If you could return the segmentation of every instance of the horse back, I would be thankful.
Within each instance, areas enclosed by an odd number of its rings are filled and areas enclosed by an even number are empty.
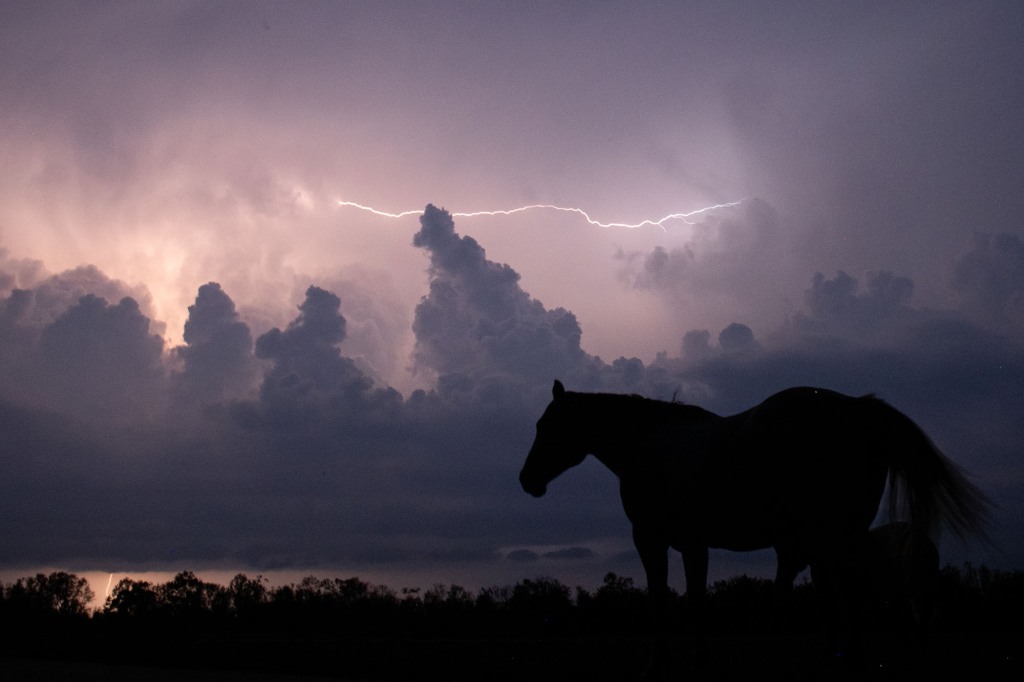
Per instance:
[[[738,550],[785,545],[820,545],[821,539],[867,529],[877,512],[885,484],[887,468],[873,423],[877,422],[875,399],[852,397],[824,389],[805,387],[788,389],[774,395],[753,408],[710,424],[698,447],[699,453],[680,456],[668,478],[672,483],[679,528],[706,536],[709,546]]]

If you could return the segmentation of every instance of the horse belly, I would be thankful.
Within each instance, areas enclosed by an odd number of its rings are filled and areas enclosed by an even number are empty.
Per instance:
[[[774,546],[780,533],[779,521],[763,510],[757,513],[740,508],[728,513],[724,512],[709,520],[705,527],[706,542],[709,547],[737,551],[751,551],[768,548]]]
[[[886,467],[875,435],[853,427],[846,420],[808,410],[811,424],[803,429],[780,427],[777,422],[755,426],[727,442],[716,458],[723,465],[713,472],[713,478],[723,484],[704,486],[709,504],[717,510],[714,515],[723,519],[723,531],[735,526],[739,534],[744,534],[741,525],[745,522],[751,524],[748,533],[775,544],[775,535],[782,533],[788,538],[816,538],[821,535],[866,529],[877,513],[886,481]]]
[[[697,540],[708,547],[736,551],[750,551],[774,547],[784,522],[778,513],[773,512],[768,502],[761,499],[739,499],[730,495],[721,495],[710,499],[706,498],[698,504],[683,504],[676,508],[676,522],[672,525],[676,532],[672,540],[673,547]]]

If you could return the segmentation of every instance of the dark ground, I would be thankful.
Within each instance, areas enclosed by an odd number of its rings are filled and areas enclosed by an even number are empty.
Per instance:
[[[512,680],[586,680],[590,682],[640,679],[646,667],[651,642],[644,638],[585,637],[568,638],[555,637],[540,639],[295,639],[287,641],[255,638],[224,641],[179,638],[161,643],[91,642],[57,651],[34,648],[14,651],[8,646],[0,660],[0,680],[43,680],[176,682],[183,679],[201,682],[287,682],[318,679],[411,681]],[[709,639],[707,664],[699,668],[692,666],[692,642],[678,637],[671,641],[672,679],[698,680],[777,679],[792,681],[831,679],[898,680],[918,679],[1024,680],[1024,633],[938,633],[924,646],[909,643],[902,637],[876,635],[868,639],[866,668],[855,675],[824,656],[822,641],[816,637],[716,637]]]

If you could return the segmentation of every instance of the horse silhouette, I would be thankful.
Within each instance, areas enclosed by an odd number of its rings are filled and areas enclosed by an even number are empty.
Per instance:
[[[619,477],[622,504],[632,527],[633,540],[646,574],[649,595],[655,604],[666,603],[669,548],[682,553],[688,598],[699,621],[706,598],[709,547],[741,551],[774,548],[777,556],[776,585],[790,589],[797,574],[810,565],[814,584],[823,595],[833,638],[844,619],[854,620],[864,588],[861,569],[868,534],[888,481],[890,516],[905,519],[931,536],[944,524],[960,537],[984,533],[989,504],[984,494],[938,449],[911,419],[874,396],[854,397],[819,388],[802,387],[783,390],[744,412],[725,418],[696,406],[629,395],[569,392],[555,380],[552,400],[537,423],[535,439],[519,477],[523,490],[535,496],[545,495],[548,482],[592,454]]]

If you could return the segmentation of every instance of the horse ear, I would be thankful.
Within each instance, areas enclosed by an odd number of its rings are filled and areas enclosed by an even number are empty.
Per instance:
[[[555,380],[553,388],[553,399],[558,400],[563,397],[565,393],[565,389],[563,385],[559,380]]]

